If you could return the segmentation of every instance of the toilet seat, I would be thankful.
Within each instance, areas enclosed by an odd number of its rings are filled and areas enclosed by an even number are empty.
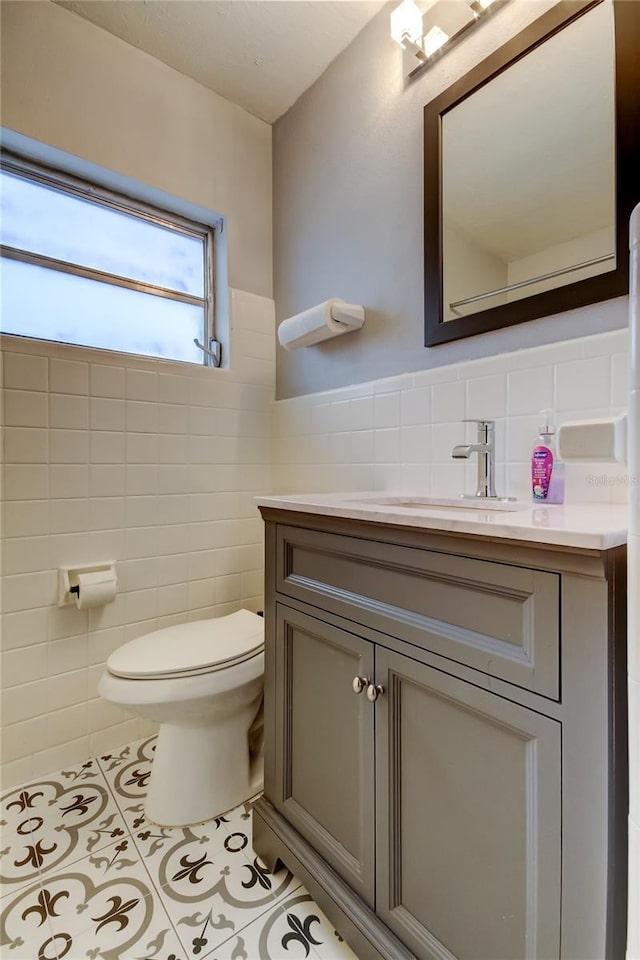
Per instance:
[[[129,642],[111,654],[107,661],[107,667],[110,673],[121,678],[138,680],[167,679],[194,676],[226,669],[257,656],[262,652],[264,644],[263,619],[244,609],[223,617],[190,622],[151,632]]]

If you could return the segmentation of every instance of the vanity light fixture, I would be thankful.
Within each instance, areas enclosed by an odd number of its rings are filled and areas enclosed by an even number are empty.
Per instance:
[[[480,15],[488,9],[496,0],[466,0],[467,4],[475,14]]]
[[[508,0],[416,0],[403,0],[390,14],[390,35],[403,48],[405,72],[407,76],[412,77],[423,69],[460,39],[468,30]]]
[[[436,25],[429,30],[423,38],[424,53],[428,59],[439,49],[447,43],[449,39],[449,35]]]

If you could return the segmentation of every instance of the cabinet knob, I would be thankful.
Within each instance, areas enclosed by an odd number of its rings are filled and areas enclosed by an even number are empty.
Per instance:
[[[352,682],[352,686],[353,690],[356,694],[360,694],[367,686],[369,682],[368,678],[365,677],[355,676]]]
[[[384,693],[384,688],[382,684],[376,684],[370,683],[367,688],[367,692],[366,693],[367,697],[370,702],[375,702],[380,694]]]

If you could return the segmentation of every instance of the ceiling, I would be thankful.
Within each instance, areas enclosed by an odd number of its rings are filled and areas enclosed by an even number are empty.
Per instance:
[[[86,19],[163,62],[270,124],[278,119],[323,72],[335,57],[345,48],[384,5],[384,0],[99,0],[53,0],[60,6]]]

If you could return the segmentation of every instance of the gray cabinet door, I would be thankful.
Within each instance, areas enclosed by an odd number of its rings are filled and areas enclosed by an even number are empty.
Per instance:
[[[353,688],[354,677],[372,678],[373,672],[373,645],[367,641],[278,603],[276,617],[275,699],[277,712],[276,747],[276,795],[274,804],[300,833],[370,906],[374,905],[374,705],[367,700],[365,691],[357,695]]]
[[[561,730],[555,721],[401,655],[377,647],[376,681],[385,687],[376,704],[377,853],[376,911],[421,960],[558,960],[560,949],[561,858]]]

